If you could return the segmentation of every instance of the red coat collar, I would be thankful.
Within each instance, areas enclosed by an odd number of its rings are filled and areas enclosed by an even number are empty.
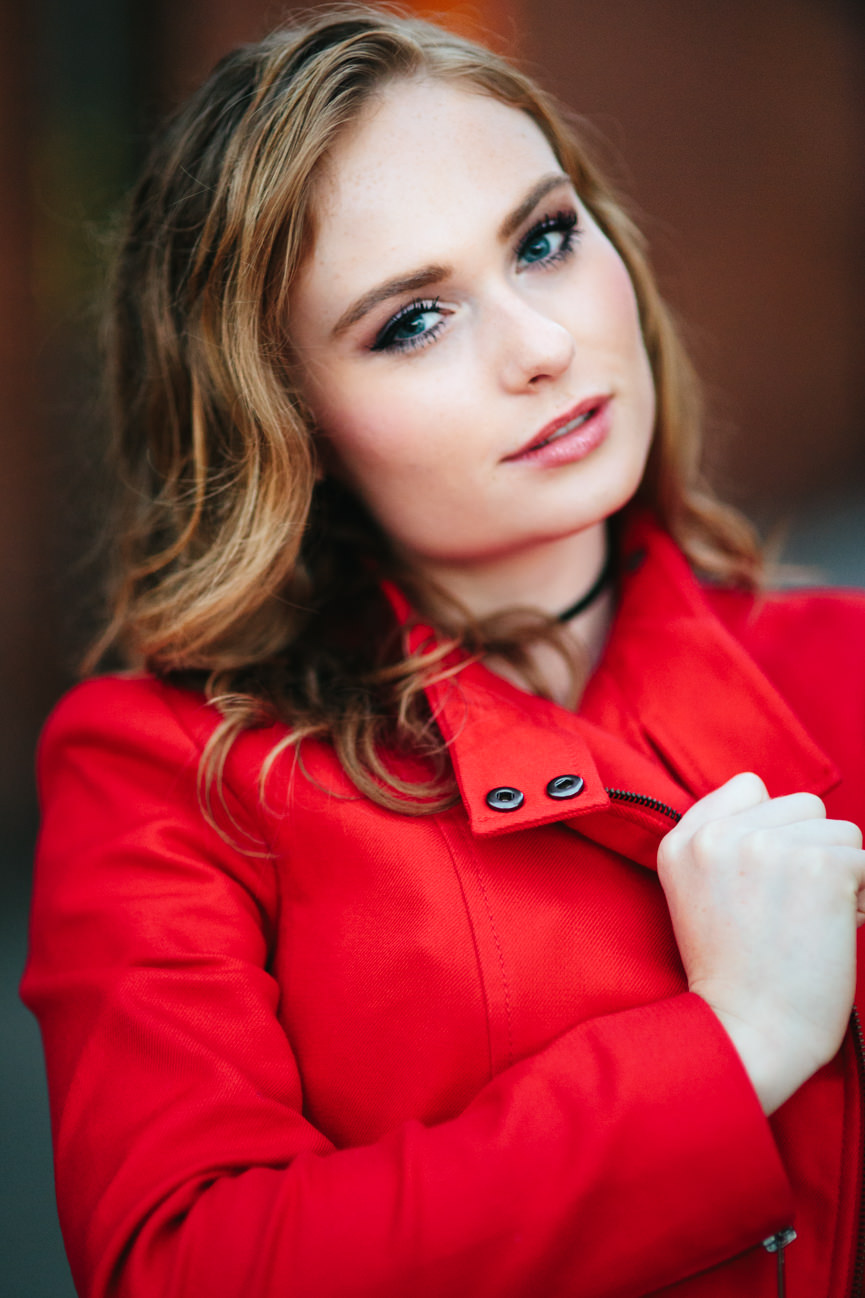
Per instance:
[[[679,811],[741,770],[756,770],[773,795],[802,790],[823,794],[837,782],[838,773],[767,678],[714,614],[679,548],[648,516],[633,521],[625,536],[620,603],[610,640],[576,714],[518,689],[477,663],[427,690],[430,707],[449,745],[458,784],[473,832],[484,836],[563,820],[619,849],[602,825],[612,802],[606,789],[616,788],[644,795]],[[429,627],[411,623],[411,609],[400,592],[389,586],[387,593],[414,651],[435,638]],[[585,783],[578,797],[557,802],[545,792],[551,779],[564,774],[579,775]],[[508,785],[524,793],[523,805],[507,813],[490,808],[485,799],[491,788]]]

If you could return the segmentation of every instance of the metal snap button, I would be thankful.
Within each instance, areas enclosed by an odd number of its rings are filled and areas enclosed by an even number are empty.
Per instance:
[[[513,811],[519,808],[525,800],[523,792],[516,788],[508,786],[499,786],[489,791],[486,796],[486,803],[492,809],[503,812]]]
[[[546,786],[547,795],[555,799],[569,799],[579,794],[584,789],[584,779],[578,775],[566,774],[554,778]]]

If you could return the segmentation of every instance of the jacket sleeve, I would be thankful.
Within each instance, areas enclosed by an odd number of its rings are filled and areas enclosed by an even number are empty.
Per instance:
[[[303,1116],[302,1079],[276,1012],[280,991],[267,969],[278,900],[273,862],[226,841],[201,816],[197,790],[198,748],[158,686],[105,679],[78,688],[57,710],[42,740],[40,770],[44,815],[36,869],[30,956],[21,994],[40,1019],[48,1064],[60,1215],[76,1285],[86,1298],[286,1298],[434,1298],[516,1298],[573,1294],[586,1298],[649,1292],[750,1248],[792,1219],[790,1189],[766,1120],[732,1045],[705,1002],[690,994],[583,1023],[489,1082],[459,1116],[432,1127],[409,1121],[370,1146],[336,1149]],[[234,807],[239,834],[256,832],[240,805]]]

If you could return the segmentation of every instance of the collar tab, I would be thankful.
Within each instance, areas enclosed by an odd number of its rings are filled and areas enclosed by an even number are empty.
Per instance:
[[[435,719],[447,741],[462,799],[474,834],[493,835],[569,819],[608,808],[610,801],[577,719],[554,704],[524,693],[478,664],[469,664],[453,677],[430,686],[427,691]]]

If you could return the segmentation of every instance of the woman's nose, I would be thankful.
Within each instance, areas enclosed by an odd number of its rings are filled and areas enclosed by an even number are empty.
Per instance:
[[[501,381],[508,391],[521,391],[539,384],[546,378],[558,378],[567,370],[573,360],[575,347],[572,333],[545,311],[542,306],[532,303],[516,291],[499,298],[493,310],[494,330],[498,335],[497,350]]]

